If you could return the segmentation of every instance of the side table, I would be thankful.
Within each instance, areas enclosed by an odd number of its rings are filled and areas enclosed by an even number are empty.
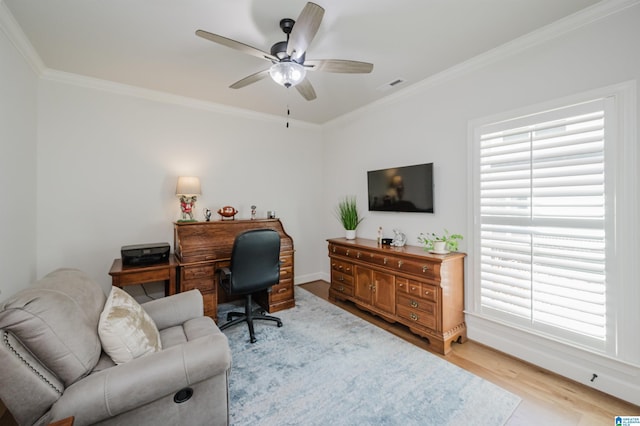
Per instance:
[[[172,295],[177,293],[177,287],[176,272],[178,264],[174,254],[170,254],[167,262],[144,266],[123,266],[121,258],[115,259],[108,274],[112,277],[112,285],[121,288],[128,285],[136,285],[153,282],[165,281],[165,295]]]

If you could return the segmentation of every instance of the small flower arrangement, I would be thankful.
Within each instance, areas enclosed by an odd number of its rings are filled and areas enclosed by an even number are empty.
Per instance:
[[[457,251],[459,240],[463,239],[462,234],[450,234],[448,230],[445,229],[443,234],[441,235],[434,233],[419,234],[418,241],[425,246],[425,250],[430,251]]]

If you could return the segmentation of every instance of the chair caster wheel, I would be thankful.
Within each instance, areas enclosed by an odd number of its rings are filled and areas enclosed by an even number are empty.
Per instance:
[[[258,341],[257,340],[255,337],[251,337],[250,339],[250,343],[252,343],[252,344]]]
[[[283,323],[279,321],[278,323],[277,321],[277,327],[282,327],[283,325]]]
[[[232,316],[229,312],[229,314],[227,314],[227,321],[231,321],[232,320]]]

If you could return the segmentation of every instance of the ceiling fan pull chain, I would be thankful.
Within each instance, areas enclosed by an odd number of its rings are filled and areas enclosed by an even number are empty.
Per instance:
[[[289,123],[290,113],[290,109],[288,104],[287,106],[287,120],[286,127],[289,128]]]

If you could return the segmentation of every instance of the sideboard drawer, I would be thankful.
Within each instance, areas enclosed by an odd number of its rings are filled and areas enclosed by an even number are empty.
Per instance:
[[[353,266],[351,263],[343,262],[338,260],[332,259],[331,265],[333,270],[349,275],[353,275]]]
[[[423,276],[426,278],[438,278],[440,275],[440,264],[433,262],[428,262],[402,261],[393,266],[397,266],[397,270],[416,275]]]
[[[332,282],[336,282],[341,283],[348,285],[353,286],[354,277],[340,272],[337,272],[333,271],[332,274]]]
[[[436,325],[436,319],[435,315],[429,314],[422,311],[414,310],[410,308],[403,306],[397,306],[397,313],[399,317],[407,319],[429,329],[435,329]]]
[[[346,282],[339,282],[333,281],[330,288],[334,291],[345,295],[353,297],[354,295],[354,289],[353,285]]]

